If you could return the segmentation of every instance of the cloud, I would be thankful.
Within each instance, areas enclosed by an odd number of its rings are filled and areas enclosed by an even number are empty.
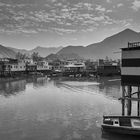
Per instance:
[[[104,16],[100,16],[98,17],[94,17],[94,21],[103,21],[105,19]]]
[[[73,29],[59,28],[52,28],[51,32],[52,31],[53,31],[58,34],[61,35],[75,33],[77,31]]]
[[[30,2],[25,1],[27,2],[16,0],[14,0],[15,2],[16,3],[10,2],[0,2],[0,20],[1,24],[0,27],[4,29],[6,31],[19,32],[29,33],[46,32],[52,32],[57,33],[62,35],[65,33],[69,33],[67,34],[83,31],[92,31],[96,29],[98,27],[115,24],[122,24],[122,21],[117,17],[119,17],[114,11],[114,10],[111,5],[114,4],[112,0],[107,0],[101,3],[96,1],[97,0],[83,0],[85,1],[79,0],[70,0],[72,1],[64,0],[41,0],[37,1],[33,0],[30,0]],[[138,10],[138,0],[133,1],[133,6],[136,5]],[[117,7],[125,6],[125,4],[119,3],[117,1]],[[108,7],[108,3],[112,3],[109,6]],[[112,13],[115,13],[113,18]],[[136,11],[136,6],[135,8],[133,7]]]
[[[38,0],[37,3],[17,3],[13,4],[9,3],[0,3],[0,4],[3,8],[8,6],[8,8],[4,9],[3,9],[2,13],[4,13],[4,16],[1,16],[1,19],[12,21],[12,22],[2,24],[2,26],[7,24],[8,25],[4,27],[7,31],[11,29],[13,32],[14,28],[16,33],[17,32],[19,27],[19,32],[25,31],[24,32],[24,33],[28,32],[24,29],[28,28],[29,30],[30,28],[36,32],[39,31],[53,31],[61,34],[64,33],[72,33],[76,31],[76,30],[79,31],[88,27],[91,25],[95,27],[99,25],[100,24],[96,22],[102,22],[103,18],[105,18],[101,15],[106,11],[106,9],[100,5],[93,4],[93,3],[88,1],[84,2],[80,2],[80,0],[77,0],[76,5],[74,1],[74,3],[62,0],[52,0],[54,1],[48,0],[45,2],[46,0],[43,1],[46,3],[43,3],[40,7],[40,4]],[[13,24],[11,25],[9,29],[9,24]],[[5,14],[5,13],[9,13],[10,14]],[[42,3],[43,0],[41,0]],[[20,30],[23,29],[25,30]]]
[[[110,9],[105,11],[108,13],[112,13],[114,11]]]
[[[94,9],[101,12],[105,12],[107,10],[105,8],[100,5],[96,5],[98,6]]]
[[[108,2],[106,3],[111,3],[111,0],[105,0]]]
[[[123,5],[123,3],[119,3],[118,2],[117,7],[122,7]]]
[[[140,8],[140,1],[138,0],[133,0],[135,1],[131,4],[133,4],[132,9],[136,11],[138,11]]]
[[[96,27],[91,27],[83,29],[80,31],[85,32],[92,32],[96,30],[98,28]]]
[[[120,25],[122,27],[127,27],[131,25],[132,25],[133,19],[124,19],[122,20],[116,20],[112,21],[115,23],[113,24]]]

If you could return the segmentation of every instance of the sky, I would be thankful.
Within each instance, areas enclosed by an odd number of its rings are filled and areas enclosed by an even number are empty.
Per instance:
[[[119,32],[127,28],[140,32],[140,0],[0,0],[0,44],[10,47],[18,48],[23,49],[32,49],[38,46],[47,47],[55,47],[73,45],[80,45],[84,46],[101,41],[107,37]]]

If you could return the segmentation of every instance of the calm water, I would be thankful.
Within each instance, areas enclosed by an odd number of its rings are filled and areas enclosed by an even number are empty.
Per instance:
[[[120,81],[113,81],[108,78],[101,79],[97,81],[90,82],[86,81],[82,82],[74,81],[50,80],[46,78],[29,78],[29,79],[10,81],[12,82],[4,82],[0,81],[0,140],[117,140],[126,139],[139,139],[135,137],[122,136],[110,134],[102,134],[101,128],[102,116],[109,114],[121,114],[121,102],[116,99],[121,96],[121,92]]]

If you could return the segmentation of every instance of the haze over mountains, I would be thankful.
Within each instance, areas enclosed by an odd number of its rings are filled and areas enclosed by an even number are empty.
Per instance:
[[[35,48],[31,50],[19,49],[8,47],[11,49],[15,52],[18,53],[16,52],[20,52],[24,54],[24,53],[27,54],[32,54],[34,52],[38,52],[40,56],[45,57],[52,53],[56,53],[64,47],[53,47],[47,48],[38,46],[38,47]]]
[[[75,58],[77,54],[78,59],[80,57],[88,59],[94,59],[105,58],[107,55],[109,58],[116,59],[120,59],[121,53],[118,52],[122,51],[119,49],[122,48],[127,47],[128,42],[140,42],[140,33],[138,32],[136,32],[130,29],[125,29],[123,31],[109,37],[100,42],[88,45],[89,46],[76,46],[58,47],[52,47],[48,48],[42,47],[36,47],[35,49],[31,50],[17,49],[8,47],[0,46],[0,57],[11,57],[15,56],[16,52],[18,52],[30,54],[34,52],[38,52],[40,56],[45,57],[53,53],[54,54],[56,53],[57,56],[66,56],[70,57],[72,54]],[[116,53],[117,52],[119,53]]]

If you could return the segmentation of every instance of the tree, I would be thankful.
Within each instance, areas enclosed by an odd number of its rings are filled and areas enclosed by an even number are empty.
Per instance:
[[[23,55],[21,52],[17,52],[16,57],[16,59],[21,60],[23,60],[28,57],[26,55],[25,52]]]
[[[36,62],[43,60],[41,59],[43,58],[39,56],[38,52],[33,52],[31,56],[31,57],[35,63]]]

